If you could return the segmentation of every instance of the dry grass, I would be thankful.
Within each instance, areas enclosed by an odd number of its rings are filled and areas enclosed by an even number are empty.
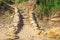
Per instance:
[[[56,27],[58,28],[54,28],[48,31],[47,36],[47,37],[52,38],[60,38],[60,30],[59,32],[60,28],[60,27]]]

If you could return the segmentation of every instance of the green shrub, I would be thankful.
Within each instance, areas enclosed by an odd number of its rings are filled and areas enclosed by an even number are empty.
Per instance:
[[[37,0],[39,4],[38,5],[36,9],[34,10],[39,13],[40,18],[44,15],[46,15],[48,17],[50,17],[51,13],[50,12],[57,9],[60,9],[60,0]],[[42,14],[43,14],[43,15],[42,15]]]

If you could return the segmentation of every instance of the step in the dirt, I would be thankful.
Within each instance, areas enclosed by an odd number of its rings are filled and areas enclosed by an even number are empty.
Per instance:
[[[25,13],[21,10],[19,10],[20,13]]]
[[[24,23],[28,23],[28,21],[24,21]]]
[[[30,21],[34,21],[34,19],[33,18],[29,18]]]
[[[37,27],[37,25],[32,25],[31,23],[32,27]]]
[[[23,14],[27,14],[28,13],[22,12]]]
[[[28,21],[28,19],[21,19],[24,21]]]
[[[24,18],[28,18],[28,16],[23,16]]]
[[[24,25],[31,25],[28,23],[24,23]]]
[[[21,13],[21,15],[27,15],[27,13]]]
[[[27,14],[22,14],[22,16],[27,16]]]
[[[30,21],[31,24],[34,24],[36,22],[34,21]]]
[[[28,25],[30,24],[28,23],[23,23]]]
[[[23,22],[27,22],[29,21],[25,21]]]
[[[26,22],[23,23],[30,23],[26,21]]]

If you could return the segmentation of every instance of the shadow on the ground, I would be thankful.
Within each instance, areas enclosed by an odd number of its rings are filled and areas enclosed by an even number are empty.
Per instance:
[[[24,24],[23,19],[24,19],[23,15],[20,14],[23,12],[19,12],[22,10],[18,10],[19,14],[19,20],[20,20],[18,24],[18,29],[16,33],[17,34],[20,32],[23,27]]]
[[[32,14],[32,15],[35,22],[39,30],[43,30],[43,31],[45,30],[40,27],[42,26],[39,26],[37,17],[35,13]]]
[[[4,5],[2,4],[0,5],[0,16],[4,15],[7,10],[9,13],[13,13],[14,12],[14,8],[10,7],[10,6],[5,4]],[[5,5],[5,6],[4,6]]]
[[[32,15],[34,20],[37,25],[38,29],[40,29],[40,27],[38,23],[34,12]]]

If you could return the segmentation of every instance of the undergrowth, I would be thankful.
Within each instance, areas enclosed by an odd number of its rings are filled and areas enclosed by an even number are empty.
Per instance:
[[[49,17],[53,14],[49,13],[54,10],[60,9],[60,0],[37,0],[37,3],[38,5],[35,10],[39,15],[40,19],[43,18],[43,15],[47,16],[48,17]]]

